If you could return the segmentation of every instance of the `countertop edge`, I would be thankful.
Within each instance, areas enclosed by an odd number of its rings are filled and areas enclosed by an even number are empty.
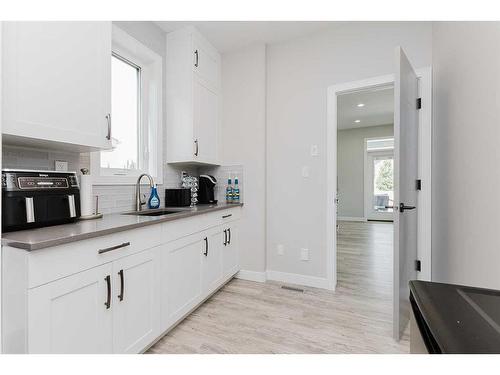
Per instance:
[[[198,211],[187,211],[161,217],[155,217],[155,220],[147,221],[139,223],[134,223],[101,230],[96,232],[91,232],[68,237],[34,243],[28,243],[2,238],[2,245],[24,250],[29,252],[51,247],[67,244],[84,240],[101,237],[111,234],[162,223],[195,216],[227,209],[231,209],[244,206],[244,203],[236,203],[220,206],[216,206]],[[122,213],[109,214],[112,215],[122,215]]]

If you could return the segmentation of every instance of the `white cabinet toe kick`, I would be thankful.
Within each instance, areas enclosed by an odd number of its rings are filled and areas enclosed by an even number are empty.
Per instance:
[[[72,243],[29,252],[21,249],[6,246],[2,248],[2,343],[3,353],[141,353],[145,351],[233,277],[239,270],[238,230],[241,207],[228,209]]]

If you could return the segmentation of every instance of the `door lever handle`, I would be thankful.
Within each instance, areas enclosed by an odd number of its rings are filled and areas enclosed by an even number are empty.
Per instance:
[[[412,210],[416,208],[416,206],[407,206],[403,203],[400,203],[399,208],[399,210],[401,213],[405,211],[406,210]]]

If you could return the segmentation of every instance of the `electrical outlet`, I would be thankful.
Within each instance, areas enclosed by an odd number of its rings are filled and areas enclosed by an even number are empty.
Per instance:
[[[277,254],[280,255],[284,255],[284,245],[280,244],[278,244],[277,247]]]
[[[314,157],[319,155],[318,146],[319,145],[311,145],[310,154]]]
[[[55,171],[68,171],[68,162],[66,161],[62,161],[56,160],[55,163]]]
[[[307,166],[303,166],[302,169],[302,177],[307,178],[309,177],[309,167]]]
[[[308,261],[309,259],[309,249],[305,248],[302,248],[301,251],[300,256],[301,254],[301,260],[304,261]]]

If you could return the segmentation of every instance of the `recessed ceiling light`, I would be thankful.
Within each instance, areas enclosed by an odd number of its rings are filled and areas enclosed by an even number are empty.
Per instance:
[[[353,122],[358,123],[362,122],[360,121],[362,120],[356,120]]]
[[[364,103],[361,103],[357,104],[357,107],[363,107],[366,105]]]

